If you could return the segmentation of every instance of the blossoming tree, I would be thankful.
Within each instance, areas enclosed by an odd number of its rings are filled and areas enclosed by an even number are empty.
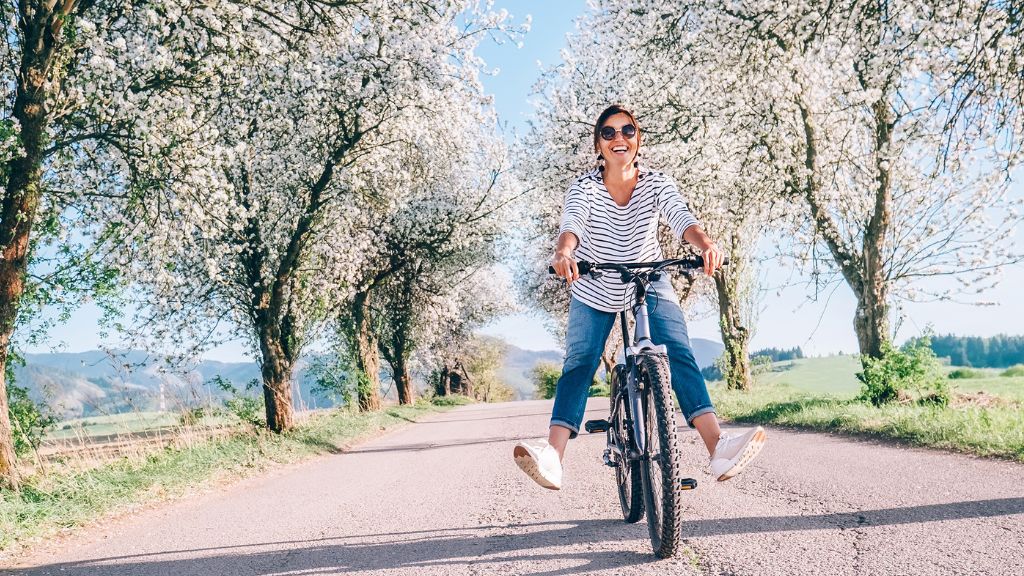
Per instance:
[[[481,63],[472,53],[479,34],[502,30],[502,15],[476,12],[468,16],[462,2],[397,4],[383,0],[330,6],[314,12],[285,7],[276,9],[276,25],[252,29],[259,51],[241,54],[222,69],[227,86],[207,126],[208,150],[198,161],[214,166],[218,177],[204,189],[176,181],[154,202],[136,206],[132,218],[146,223],[146,230],[133,234],[118,263],[141,285],[137,325],[145,325],[150,339],[166,342],[204,342],[218,330],[249,340],[261,364],[268,425],[275,432],[292,427],[291,374],[304,347],[324,329],[357,289],[354,277],[365,254],[377,254],[373,234],[361,234],[367,223],[360,206],[393,202],[383,181],[408,190],[420,175],[402,164],[400,150],[412,146],[428,149],[446,137],[442,122],[449,99],[479,99],[478,70]]]
[[[967,1],[860,3],[762,0],[755,2],[692,2],[683,11],[670,2],[650,4],[643,10],[648,26],[641,29],[653,54],[684,59],[696,51],[718,85],[731,86],[743,107],[731,114],[734,131],[749,133],[769,160],[760,175],[803,212],[796,222],[798,260],[840,274],[858,299],[854,322],[861,354],[878,357],[890,337],[890,306],[895,299],[948,298],[984,291],[997,277],[1002,267],[1023,257],[1014,251],[1012,235],[1021,221],[1020,202],[1009,194],[1010,175],[1021,160],[1024,41],[1020,3]],[[814,256],[821,245],[830,258],[822,263]],[[936,282],[943,277],[955,279],[960,286]]]

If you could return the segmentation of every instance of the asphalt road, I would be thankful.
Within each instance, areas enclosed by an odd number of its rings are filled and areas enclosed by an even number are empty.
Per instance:
[[[683,528],[686,547],[680,557],[660,561],[651,554],[645,523],[627,525],[621,521],[611,470],[599,463],[603,435],[582,436],[570,445],[564,489],[556,493],[538,487],[517,469],[510,455],[515,441],[545,433],[551,401],[466,406],[409,426],[344,453],[324,457],[93,527],[58,543],[39,546],[15,568],[0,571],[4,575],[143,575],[502,574],[558,575],[563,574],[824,574],[1024,574],[1024,465],[821,434],[769,429],[769,441],[760,458],[742,476],[716,484],[706,472],[706,458],[694,432],[682,431],[684,459],[700,487],[690,493]],[[606,399],[591,400],[591,417],[603,416]]]

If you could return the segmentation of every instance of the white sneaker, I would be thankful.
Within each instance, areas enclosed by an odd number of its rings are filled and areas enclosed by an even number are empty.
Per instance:
[[[710,463],[712,474],[717,477],[717,481],[725,481],[740,473],[758,454],[766,442],[767,436],[762,427],[758,426],[739,436],[727,436],[723,434],[718,442]]]
[[[524,441],[516,444],[513,453],[516,464],[531,478],[543,487],[554,490],[560,490],[562,479],[562,467],[557,451],[546,440],[541,440],[531,445]]]

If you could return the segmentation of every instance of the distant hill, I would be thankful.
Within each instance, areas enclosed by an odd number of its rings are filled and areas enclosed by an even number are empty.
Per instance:
[[[185,369],[170,371],[162,367],[159,359],[138,351],[129,351],[112,356],[99,350],[78,353],[25,354],[25,367],[14,367],[16,385],[26,387],[35,401],[44,401],[60,417],[71,418],[139,410],[171,410],[220,401],[226,394],[208,383],[213,377],[219,375],[240,390],[245,390],[247,383],[260,377],[259,367],[252,362],[232,363],[205,361]],[[304,385],[304,372],[300,370],[294,401],[311,405],[316,402],[323,406],[325,400],[312,398],[308,392],[310,385]]]
[[[33,400],[45,402],[61,418],[73,418],[140,410],[175,410],[185,407],[219,402],[227,395],[208,382],[217,375],[229,381],[239,390],[244,390],[249,382],[262,379],[258,365],[252,362],[230,363],[208,360],[182,370],[170,371],[161,367],[160,359],[139,351],[129,351],[112,356],[100,350],[77,353],[25,354],[25,367],[14,367],[16,385],[27,387]],[[529,351],[507,344],[502,373],[503,381],[515,390],[515,399],[531,399],[535,393],[529,374],[536,364],[543,361],[561,365],[563,353],[555,350]],[[293,401],[297,406],[322,407],[334,405],[331,400],[311,393],[314,383],[301,363],[297,372]],[[719,343],[698,338],[692,340],[695,356],[701,367],[711,365],[724,348]]]

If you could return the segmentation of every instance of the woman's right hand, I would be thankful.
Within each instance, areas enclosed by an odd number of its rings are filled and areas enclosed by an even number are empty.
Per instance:
[[[580,275],[577,264],[570,250],[569,252],[556,250],[552,256],[551,265],[554,269],[557,276],[564,278],[568,285],[580,278]]]

